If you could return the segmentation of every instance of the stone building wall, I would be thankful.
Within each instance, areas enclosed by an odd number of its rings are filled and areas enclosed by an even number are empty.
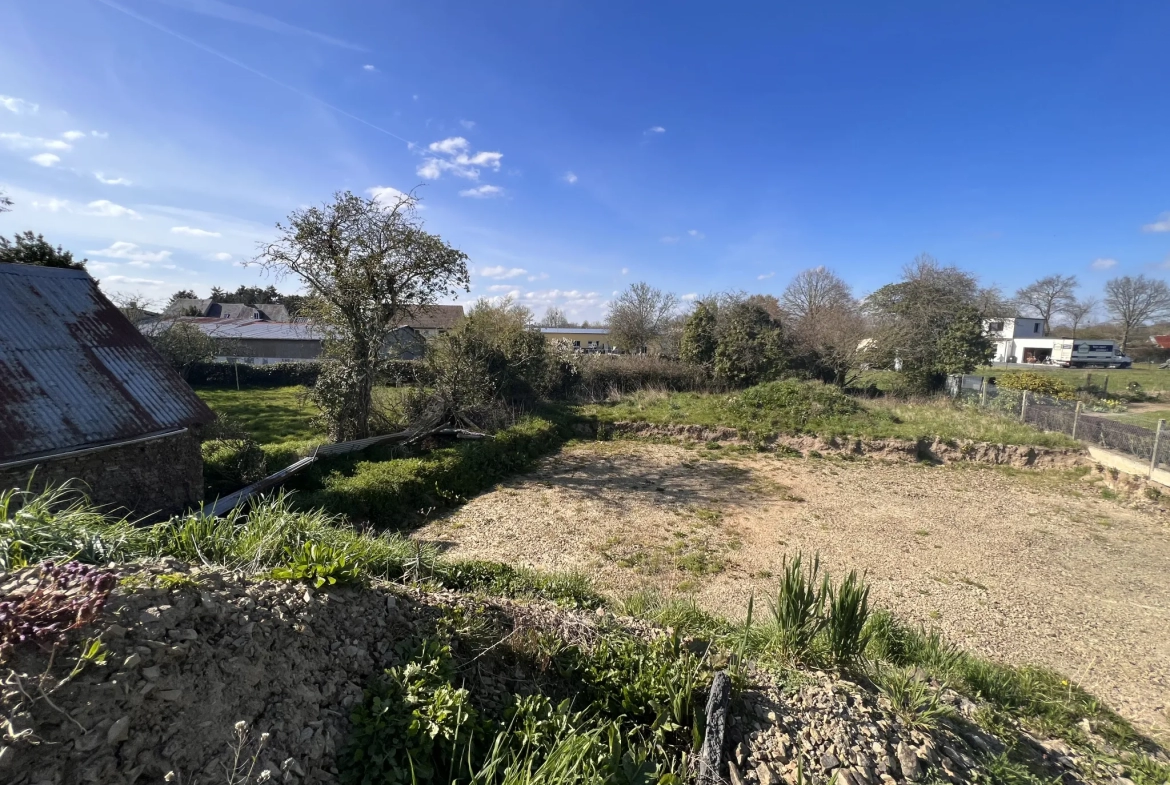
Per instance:
[[[193,430],[179,434],[59,459],[46,459],[41,463],[0,470],[0,488],[27,487],[30,477],[36,477],[32,488],[39,491],[50,483],[57,485],[67,480],[79,480],[94,503],[122,509],[137,518],[157,519],[181,512],[203,500],[203,469],[199,438]]]

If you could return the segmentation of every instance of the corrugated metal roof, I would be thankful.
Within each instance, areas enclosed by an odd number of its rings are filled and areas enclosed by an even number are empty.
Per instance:
[[[0,263],[0,460],[10,460],[138,437],[172,428],[195,425],[211,421],[215,415],[150,346],[129,320],[101,294],[95,282],[84,271]]]

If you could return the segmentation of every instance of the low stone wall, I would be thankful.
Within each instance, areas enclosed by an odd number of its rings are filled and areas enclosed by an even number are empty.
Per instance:
[[[25,488],[32,478],[33,490],[40,491],[48,484],[59,485],[67,480],[80,481],[94,503],[122,509],[137,517],[165,517],[199,504],[203,498],[202,460],[198,436],[192,430],[179,434],[59,459],[47,459],[42,462],[0,470],[0,488]]]

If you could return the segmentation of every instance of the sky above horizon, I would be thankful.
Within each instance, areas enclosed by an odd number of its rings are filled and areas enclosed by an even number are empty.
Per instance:
[[[923,251],[1011,291],[1044,274],[1076,274],[1088,296],[1117,274],[1170,277],[1170,102],[1166,90],[1170,4],[1065,2],[950,4],[919,2],[797,4],[519,0],[504,4],[272,0],[0,0],[0,187],[16,204],[0,217],[2,235],[30,229],[90,260],[88,268],[109,292],[138,292],[161,304],[176,290],[274,283],[244,265],[292,209],[328,200],[339,189],[373,196],[417,189],[426,226],[471,256],[472,290],[457,301],[511,294],[539,315],[554,304],[576,319],[598,320],[615,292],[639,279],[686,297],[727,290],[778,294],[802,268],[829,266],[864,294],[899,277],[902,266]]]

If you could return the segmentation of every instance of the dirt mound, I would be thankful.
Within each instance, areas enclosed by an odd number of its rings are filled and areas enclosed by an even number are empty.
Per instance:
[[[693,440],[698,441],[752,444],[765,450],[794,452],[806,457],[817,454],[828,455],[848,455],[898,461],[913,462],[924,460],[940,463],[950,463],[960,461],[1019,467],[1051,468],[1081,465],[1088,461],[1087,453],[1079,449],[1060,449],[1022,445],[991,444],[964,440],[950,442],[937,439],[904,440],[894,439],[865,439],[853,437],[835,437],[774,435],[757,442],[747,438],[734,428],[691,425],[670,425],[639,422],[618,422],[601,425],[597,431],[597,438],[631,437]]]

